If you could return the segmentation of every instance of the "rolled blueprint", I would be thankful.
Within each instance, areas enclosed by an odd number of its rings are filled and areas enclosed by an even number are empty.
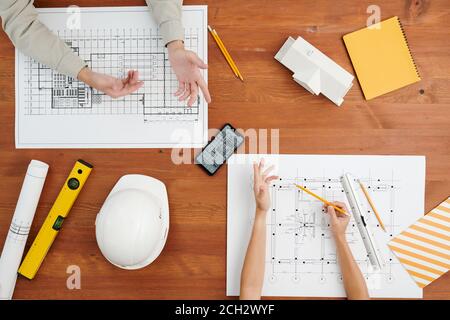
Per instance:
[[[49,167],[48,164],[36,160],[32,160],[29,165],[22,187],[6,240],[3,249],[0,259],[0,299],[11,299],[13,294],[15,285],[17,278],[17,273],[23,254],[24,249],[35,213],[38,204]]]

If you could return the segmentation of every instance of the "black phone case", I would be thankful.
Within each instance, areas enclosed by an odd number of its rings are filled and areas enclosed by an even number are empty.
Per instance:
[[[205,168],[202,163],[197,163],[209,176],[213,176],[215,174],[221,169],[228,159],[226,159],[224,163],[213,173],[212,173]],[[195,160],[202,152],[203,154],[204,149],[208,147],[214,140],[217,135],[215,136],[213,136],[209,142],[203,147],[201,152],[195,156]],[[223,127],[220,130],[218,134],[221,132],[228,126],[236,133],[236,129],[229,123],[225,123]],[[233,150],[236,151],[239,147],[240,145]]]

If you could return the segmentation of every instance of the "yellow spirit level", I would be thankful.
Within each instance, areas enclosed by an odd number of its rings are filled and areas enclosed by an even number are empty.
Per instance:
[[[49,213],[30,248],[18,271],[18,273],[29,279],[33,279],[40,267],[45,257],[61,228],[63,221],[66,218],[92,170],[93,166],[82,160],[78,160],[72,170]]]

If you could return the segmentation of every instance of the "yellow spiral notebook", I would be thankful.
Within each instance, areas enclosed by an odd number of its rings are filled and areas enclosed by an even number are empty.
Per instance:
[[[417,68],[411,55],[406,37],[401,24],[397,16],[396,16],[371,26],[345,35],[343,39],[350,57],[366,100],[369,100],[413,83],[420,81],[420,77]]]

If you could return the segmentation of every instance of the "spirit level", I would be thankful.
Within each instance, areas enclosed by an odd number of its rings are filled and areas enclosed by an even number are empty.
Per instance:
[[[29,279],[33,279],[40,267],[45,257],[61,228],[63,221],[66,218],[92,170],[93,166],[82,160],[78,160],[75,164],[57,198],[42,226],[37,235],[29,250],[18,271],[18,273]]]

